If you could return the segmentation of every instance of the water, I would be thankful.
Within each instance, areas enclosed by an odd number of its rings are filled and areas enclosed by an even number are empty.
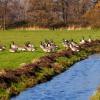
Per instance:
[[[68,70],[52,79],[51,81],[38,85],[32,88],[30,88],[23,92],[18,96],[14,98],[10,99],[13,100],[89,100],[90,96],[95,92],[97,88],[100,84],[100,55],[95,55],[91,56],[87,59],[77,63],[74,65]]]

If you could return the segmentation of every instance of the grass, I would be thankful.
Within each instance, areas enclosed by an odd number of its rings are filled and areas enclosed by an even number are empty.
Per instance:
[[[72,39],[72,37],[75,41],[79,42],[79,40],[84,36],[87,40],[90,35],[93,39],[100,39],[100,29],[88,30],[84,29],[82,30],[69,31],[65,30],[58,30],[54,31],[50,30],[40,30],[34,31],[18,30],[14,30],[0,31],[0,40],[1,44],[4,44],[8,49],[9,47],[9,43],[10,45],[11,41],[15,41],[18,44],[23,45],[26,41],[30,41],[34,44],[37,49],[35,52],[31,52],[15,53],[9,53],[8,51],[0,52],[0,69],[15,69],[19,67],[20,67],[20,65],[24,63],[28,63],[32,61],[33,59],[37,59],[42,56],[46,54],[47,53],[45,53],[40,49],[39,44],[40,46],[40,41],[43,41],[45,39],[53,39],[57,45],[58,45],[60,49],[63,48],[61,42],[61,41],[63,38],[68,39]]]
[[[93,46],[93,44],[89,47],[83,47],[85,48],[80,51],[80,52],[72,54],[74,53],[67,51],[66,50],[66,54],[62,54],[65,52],[63,51],[59,56],[58,53],[55,53],[55,57],[53,59],[53,54],[48,57],[49,56],[46,56],[43,58],[42,59],[37,65],[39,67],[35,67],[33,63],[33,65],[27,65],[27,67],[24,67],[23,72],[22,74],[21,70],[22,71],[21,69],[16,72],[16,71],[12,73],[12,71],[11,70],[7,72],[6,71],[6,75],[2,77],[1,75],[1,77],[2,81],[1,79],[0,90],[0,100],[10,100],[10,97],[17,95],[22,91],[23,91],[28,88],[36,85],[37,84],[45,82],[49,80],[54,76],[61,73],[62,72],[69,68],[74,64],[77,62],[87,58],[89,55],[100,52],[100,48],[98,42],[96,45],[95,42]],[[47,58],[47,62],[45,65],[45,62]],[[68,54],[69,56],[65,55]],[[14,81],[15,80],[17,81]],[[5,85],[7,86],[4,86]]]

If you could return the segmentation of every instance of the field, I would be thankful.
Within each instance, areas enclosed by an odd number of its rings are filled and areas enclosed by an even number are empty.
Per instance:
[[[47,53],[45,53],[40,49],[39,44],[40,46],[40,41],[43,41],[45,39],[51,39],[55,41],[55,42],[59,47],[59,49],[63,49],[62,42],[63,37],[65,39],[73,39],[77,42],[79,42],[80,38],[81,40],[84,35],[85,39],[88,39],[90,35],[92,38],[93,39],[100,39],[100,29],[90,30],[83,29],[83,30],[70,31],[64,30],[55,30],[57,31],[47,30],[32,31],[20,30],[14,30],[0,31],[0,43],[6,46],[8,50],[9,48],[9,44],[10,46],[11,41],[15,41],[17,45],[22,45],[27,41],[31,41],[33,43],[37,50],[34,52],[26,52],[14,53],[10,53],[6,50],[7,51],[0,52],[0,69],[15,69],[21,66],[22,64],[31,62],[32,61],[33,61],[46,54]]]

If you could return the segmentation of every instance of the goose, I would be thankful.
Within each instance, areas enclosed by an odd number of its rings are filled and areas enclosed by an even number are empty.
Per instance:
[[[86,43],[85,38],[84,40],[84,36],[83,38],[80,42],[81,45]]]
[[[70,43],[69,46],[71,50],[75,52],[79,52],[79,49],[78,48],[74,46]]]
[[[79,46],[75,41],[74,42],[72,38],[71,43],[74,47],[80,48],[79,47]]]
[[[45,48],[45,44],[41,41],[40,46],[41,49]]]
[[[41,42],[40,47],[44,52],[54,52],[55,50],[58,46],[56,46],[54,42],[50,40],[46,40],[43,42]]]
[[[13,52],[13,53],[18,51],[18,47],[14,42],[13,40],[12,43],[11,42],[9,52]]]
[[[3,51],[7,48],[5,46],[0,45],[0,51]]]
[[[91,43],[92,41],[91,37],[89,36],[88,42]]]
[[[65,48],[69,48],[69,41],[64,39],[63,38],[63,43],[62,43]]]
[[[45,44],[41,46],[43,51],[46,52],[51,52],[51,46],[49,44]]]
[[[44,52],[47,52],[46,47],[47,44],[45,42],[41,42],[40,47]]]
[[[45,52],[50,52],[50,48],[48,47],[43,46],[45,45],[41,45],[42,50]]]
[[[35,51],[34,45],[33,45],[29,42],[28,41],[25,45],[26,50],[30,52],[33,51],[31,52]]]
[[[50,44],[52,45],[50,46],[53,46],[53,48],[57,49],[58,47],[54,42]]]
[[[59,46],[51,45],[51,49],[50,47],[51,51],[49,52],[55,52],[55,51],[58,47]]]

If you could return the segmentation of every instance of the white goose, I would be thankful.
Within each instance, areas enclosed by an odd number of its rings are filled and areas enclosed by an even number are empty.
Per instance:
[[[88,42],[91,43],[92,41],[91,37],[89,36]]]
[[[9,53],[10,52],[12,52],[13,53],[18,51],[18,47],[13,41],[10,45]]]
[[[26,50],[30,52],[36,51],[35,50],[34,45],[33,45],[29,42],[28,41],[25,45]]]
[[[50,47],[49,47],[44,44],[40,45],[41,49],[45,52],[51,52]]]
[[[84,38],[83,36],[83,38],[80,42],[81,45],[85,44],[86,42]]]
[[[40,47],[44,52],[54,52],[55,50],[58,46],[56,46],[54,42],[50,41],[44,41],[46,42],[41,42]]]
[[[79,52],[80,51],[79,48],[78,48],[74,46],[70,43],[69,46],[71,50],[75,52]]]

